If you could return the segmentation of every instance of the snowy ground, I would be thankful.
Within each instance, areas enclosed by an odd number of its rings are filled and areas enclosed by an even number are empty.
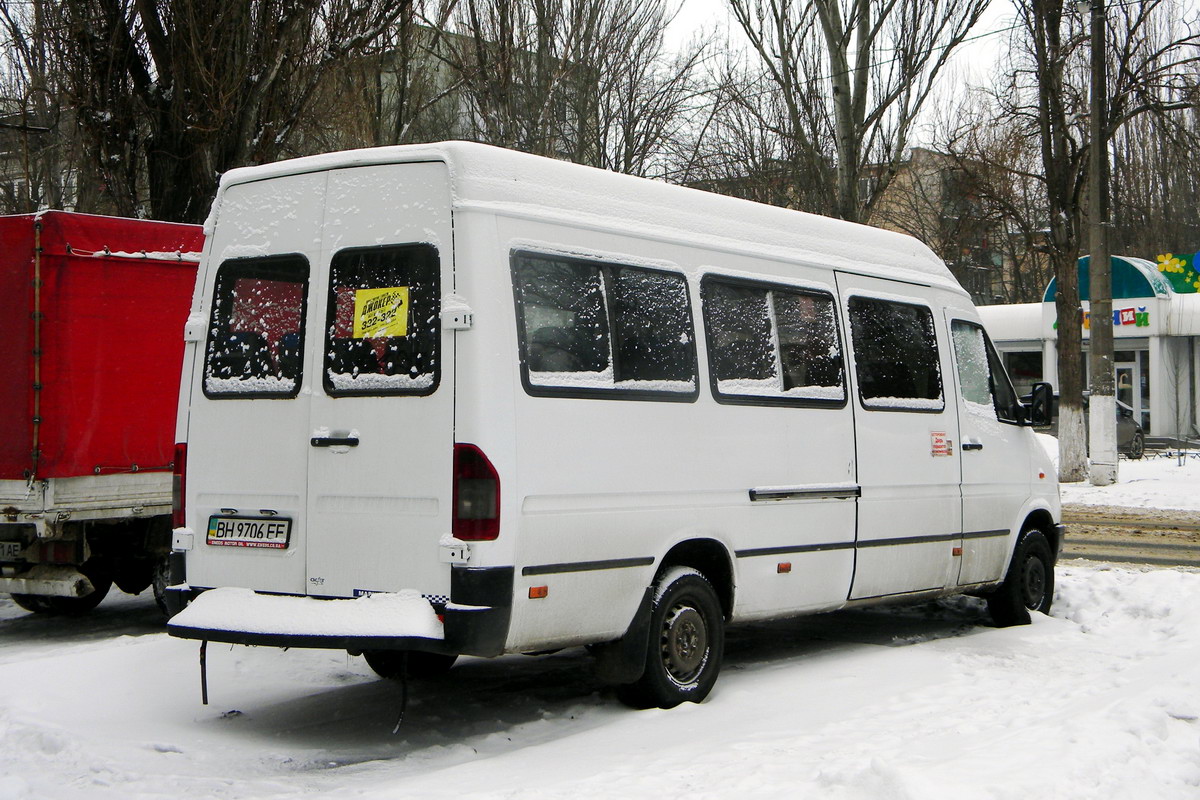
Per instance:
[[[1104,487],[1096,487],[1087,482],[1061,484],[1061,494],[1064,504],[1094,505],[1136,509],[1170,509],[1200,511],[1200,452],[1186,452],[1182,456],[1157,454],[1138,460],[1118,459],[1118,483]],[[1045,434],[1038,434],[1038,438],[1057,464],[1057,439]]]
[[[992,629],[978,600],[961,599],[900,609],[847,612],[731,630],[725,670],[709,701],[668,711],[626,711],[592,678],[583,652],[462,662],[446,680],[413,685],[407,717],[394,735],[400,688],[374,678],[362,660],[333,652],[209,646],[211,706],[200,705],[196,643],[167,638],[150,599],[112,596],[86,619],[35,618],[0,598],[0,800],[99,798],[639,798],[821,798],[842,799],[1200,798],[1200,570],[1110,567],[1074,561],[1060,564],[1054,613],[1022,628]],[[1102,505],[1189,501],[1163,485],[1198,486],[1195,466],[1154,459],[1120,464],[1122,484],[1074,499],[1103,491]]]

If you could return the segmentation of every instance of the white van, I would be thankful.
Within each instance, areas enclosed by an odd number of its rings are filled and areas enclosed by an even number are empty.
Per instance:
[[[385,675],[442,671],[460,654],[486,656],[588,645],[602,675],[630,705],[668,707],[705,698],[718,675],[726,624],[964,592],[984,594],[999,624],[1028,621],[1028,609],[1048,610],[1062,534],[1057,479],[1029,424],[1049,407],[1048,386],[1037,387],[1035,415],[1019,403],[969,298],[933,253],[914,239],[881,230],[476,144],[445,143],[344,152],[232,171],[220,183],[189,323],[179,425],[177,551],[177,598],[191,601],[169,624],[172,635],[206,641],[347,649]]]

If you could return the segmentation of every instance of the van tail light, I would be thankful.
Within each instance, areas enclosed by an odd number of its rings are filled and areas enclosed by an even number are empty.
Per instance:
[[[184,527],[185,523],[186,460],[187,454],[187,443],[176,443],[174,451],[172,486],[172,528]]]
[[[453,457],[453,502],[454,512],[452,531],[454,537],[466,541],[494,540],[498,537],[500,522],[500,485],[498,473],[483,452],[476,445],[455,443]]]

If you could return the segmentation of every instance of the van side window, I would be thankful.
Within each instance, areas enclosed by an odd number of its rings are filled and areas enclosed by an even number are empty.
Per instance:
[[[301,386],[304,348],[303,321],[305,316],[309,266],[305,258],[299,255],[230,259],[221,264],[217,272],[205,357],[203,392],[209,398],[287,398],[296,396]]]
[[[988,357],[990,381],[997,415],[1001,421],[1019,425],[1023,417],[1021,403],[999,355],[985,331],[983,335]]]
[[[645,399],[690,400],[697,394],[694,342],[686,282],[681,275],[657,270],[518,251],[512,259],[524,383],[531,394],[542,395]]]
[[[932,312],[925,306],[862,296],[851,296],[848,305],[860,397],[864,408],[882,410],[941,411],[944,407],[937,343]]]
[[[324,390],[332,396],[395,395],[428,395],[437,389],[439,377],[440,317],[440,267],[437,249],[428,243],[411,245],[355,248],[338,251],[331,260],[323,377]]]
[[[951,327],[958,375],[967,411],[1015,424],[1019,424],[1018,399],[999,358],[981,326],[975,323],[961,320],[953,320]]]
[[[982,327],[960,320],[953,320],[951,329],[954,346],[956,366],[963,398],[970,410],[984,409],[987,416],[994,416],[993,402],[988,371],[987,357]]]
[[[682,276],[631,268],[615,268],[613,272],[614,345],[619,381],[670,381],[687,383],[691,388],[695,383],[694,343],[686,283]]]
[[[714,393],[719,401],[741,403],[783,402],[794,404],[845,403],[843,361],[833,298],[827,294],[708,276],[702,283],[703,307]]]

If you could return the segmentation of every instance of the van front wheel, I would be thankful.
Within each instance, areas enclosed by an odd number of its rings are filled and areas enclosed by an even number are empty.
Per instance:
[[[711,691],[720,670],[724,643],[724,622],[720,604],[711,584],[697,571],[685,568],[671,568],[659,579],[653,596],[645,667],[638,681],[617,687],[618,698],[633,708],[671,708],[683,702],[701,702]]]
[[[1004,627],[1031,623],[1030,611],[1049,613],[1053,599],[1054,581],[1054,561],[1049,543],[1042,532],[1036,529],[1031,529],[1024,532],[1017,546],[1007,575],[1003,584],[986,598],[989,612],[998,626]]]

